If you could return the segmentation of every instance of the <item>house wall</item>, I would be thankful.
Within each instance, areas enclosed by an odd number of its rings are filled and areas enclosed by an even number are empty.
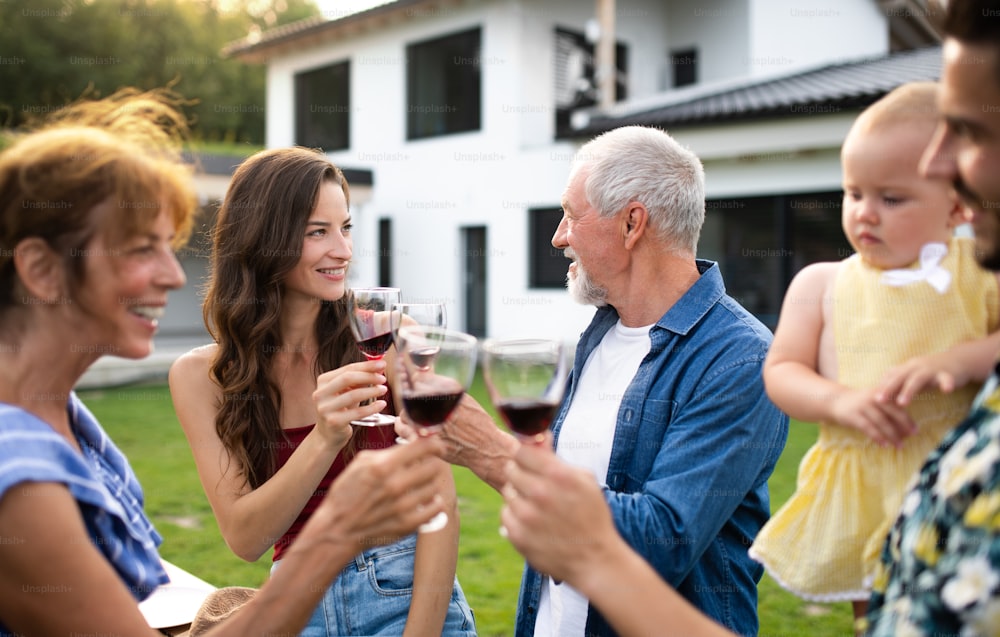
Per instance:
[[[593,13],[593,3],[565,0],[538,3],[527,0],[471,0],[424,12],[416,11],[403,20],[270,61],[268,69],[267,146],[286,146],[294,143],[294,73],[351,59],[351,148],[330,155],[341,166],[373,170],[374,182],[371,200],[353,205],[355,252],[350,281],[359,286],[378,281],[377,229],[380,218],[392,219],[392,282],[401,288],[405,300],[447,302],[451,326],[463,330],[463,274],[467,259],[487,259],[488,331],[490,335],[528,335],[576,338],[594,311],[575,304],[565,291],[528,288],[528,209],[558,206],[576,143],[554,140],[553,30],[557,26],[581,31]],[[872,0],[843,0],[835,6],[843,19],[811,20],[794,14],[795,0],[709,0],[698,2],[618,1],[617,36],[629,49],[629,95],[639,98],[660,92],[670,50],[697,43],[705,82],[767,72],[754,58],[785,54],[796,65],[811,66],[824,59],[887,52],[887,29]],[[705,161],[709,198],[839,189],[839,146],[854,113],[671,131]],[[405,52],[407,44],[478,26],[482,29],[482,130],[407,142]],[[484,254],[465,254],[462,244],[462,227],[485,226],[489,244]]]
[[[835,3],[821,0],[750,0],[749,76],[756,77],[788,73],[801,69],[872,56],[880,56],[889,52],[889,28],[887,16],[882,13],[875,0],[839,0]]]
[[[707,0],[702,2],[677,2],[668,4],[667,29],[669,50],[696,48],[698,53],[697,79],[699,83],[710,83],[748,75],[750,48],[750,0]],[[662,73],[662,81],[657,90],[662,91],[670,88],[672,76],[668,67]],[[662,56],[667,60],[669,51],[663,51]]]
[[[184,287],[169,294],[168,308],[158,322],[157,341],[165,341],[182,340],[194,342],[209,342],[210,338],[204,324],[201,311],[202,291],[207,277],[208,265],[207,255],[183,250],[179,253],[179,260],[187,278],[187,283]]]
[[[766,120],[752,122],[678,129],[673,136],[700,157],[706,169],[706,198],[718,198],[794,192],[839,190],[842,178],[839,157],[840,146],[857,114],[857,110],[807,118]]]
[[[446,301],[452,326],[462,329],[462,273],[466,257],[488,260],[488,327],[498,332],[513,324],[545,325],[554,311],[569,316],[573,336],[589,321],[590,310],[570,305],[564,291],[526,292],[528,256],[525,241],[528,205],[557,206],[573,146],[567,143],[553,145],[551,34],[557,10],[542,28],[544,45],[533,48],[536,33],[519,34],[520,25],[537,25],[540,16],[514,2],[468,3],[443,11],[417,15],[356,40],[338,42],[270,62],[268,76],[268,147],[294,143],[293,74],[342,60],[351,59],[351,149],[329,154],[338,165],[371,169],[375,174],[372,201],[352,208],[355,224],[355,256],[351,276],[354,285],[372,284],[377,278],[377,229],[379,218],[393,219],[393,282],[408,300]],[[478,26],[482,28],[483,114],[481,131],[407,142],[405,126],[405,51],[407,44]],[[461,241],[461,227],[486,226],[489,247],[485,255],[465,255]],[[538,75],[520,72],[524,65],[542,70]],[[581,12],[577,26],[581,28],[587,12]],[[558,335],[565,328],[561,325],[550,331]]]

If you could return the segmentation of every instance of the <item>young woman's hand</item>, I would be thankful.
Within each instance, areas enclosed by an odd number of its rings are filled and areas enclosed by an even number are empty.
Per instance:
[[[347,365],[320,375],[317,379],[317,388],[313,394],[317,415],[317,428],[331,444],[343,446],[353,433],[353,427],[350,422],[382,411],[387,403],[381,397],[387,392],[385,371],[386,361],[367,361]],[[365,404],[371,399],[375,399],[371,403]]]

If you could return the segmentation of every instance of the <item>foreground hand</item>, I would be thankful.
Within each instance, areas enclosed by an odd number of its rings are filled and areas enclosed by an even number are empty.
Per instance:
[[[321,536],[336,542],[345,542],[359,545],[359,549],[391,543],[415,531],[418,526],[428,521],[445,507],[445,500],[439,492],[438,479],[441,465],[437,458],[443,451],[443,445],[433,438],[424,438],[407,445],[398,445],[383,450],[359,452],[332,484],[320,507],[310,520],[310,526],[316,521]]]
[[[840,425],[857,429],[882,446],[890,445],[898,448],[906,438],[917,432],[916,425],[903,407],[891,402],[880,402],[877,398],[877,391],[873,389],[860,390],[854,389],[846,389],[834,398],[830,408],[835,422]]]
[[[522,445],[508,465],[508,484],[503,490],[505,505],[501,512],[501,520],[508,539],[536,570],[576,586],[591,566],[619,538],[602,490],[590,472],[567,464],[559,459],[551,449],[551,434],[546,434],[547,442],[537,445]]]
[[[317,388],[313,394],[317,415],[317,427],[330,442],[343,446],[354,432],[350,422],[382,411],[386,405],[386,401],[380,399],[366,405],[360,404],[371,399],[377,399],[386,393],[385,361],[366,361],[350,364],[322,374],[317,378]]]
[[[942,352],[913,358],[887,371],[878,388],[877,396],[880,402],[891,403],[901,406],[909,405],[913,398],[922,391],[936,389],[943,393],[949,393],[958,387],[964,386],[970,379],[967,371],[957,357],[947,352]]]

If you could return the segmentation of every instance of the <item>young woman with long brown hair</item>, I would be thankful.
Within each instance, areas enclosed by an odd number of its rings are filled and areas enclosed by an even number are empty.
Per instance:
[[[340,473],[359,449],[392,447],[395,437],[392,427],[353,427],[350,421],[393,407],[386,393],[388,355],[385,361],[364,361],[348,325],[347,272],[352,256],[351,222],[348,185],[341,171],[318,152],[301,148],[266,150],[247,159],[235,173],[214,228],[211,270],[203,312],[215,343],[184,355],[171,368],[170,383],[176,411],[193,450],[201,481],[228,545],[242,559],[256,560],[274,545],[275,570],[282,570],[282,559],[330,481]],[[475,635],[471,613],[456,579],[458,527],[451,470],[442,461],[440,479],[443,493],[450,494],[450,524],[440,532],[409,536],[387,547],[365,550],[344,566],[302,635]]]

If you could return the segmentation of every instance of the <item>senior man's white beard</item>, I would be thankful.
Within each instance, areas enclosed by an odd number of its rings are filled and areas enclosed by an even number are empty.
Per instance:
[[[567,272],[567,287],[572,298],[580,304],[602,307],[607,305],[608,290],[595,284],[587,274],[571,249],[565,249],[564,256],[574,261],[575,267],[574,274]]]

